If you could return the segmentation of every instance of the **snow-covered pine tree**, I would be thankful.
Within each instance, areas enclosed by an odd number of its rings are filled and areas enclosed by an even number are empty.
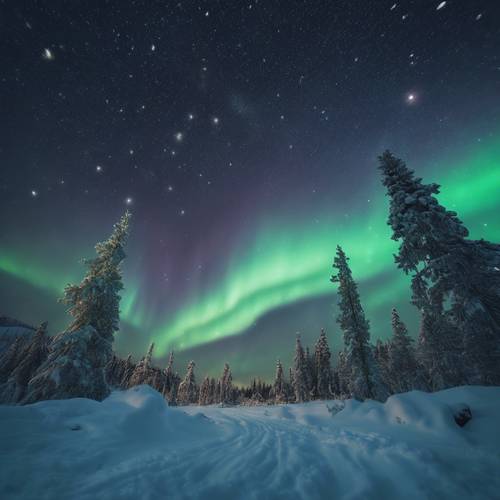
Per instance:
[[[387,387],[391,394],[395,392],[392,386],[392,380],[389,368],[389,343],[385,342],[380,339],[377,339],[373,351],[374,357],[377,364],[379,368],[381,378],[383,382]]]
[[[223,404],[229,404],[233,403],[233,395],[232,376],[230,368],[228,364],[229,363],[225,363],[223,373],[220,379],[220,398],[219,402]]]
[[[210,380],[209,397],[209,404],[215,404],[217,401],[217,382],[213,376]]]
[[[122,279],[121,264],[125,256],[124,248],[128,237],[131,214],[127,211],[116,225],[109,239],[96,245],[97,258],[84,261],[88,268],[86,276],[80,284],[66,286],[62,302],[70,306],[68,311],[74,319],[69,328],[55,337],[50,345],[48,358],[39,368],[29,383],[23,403],[29,403],[49,399],[65,399],[75,397],[85,397],[98,400],[104,399],[111,392],[105,378],[105,368],[112,356],[113,333],[118,329],[119,315],[120,292],[123,288]]]
[[[340,246],[337,246],[337,251],[333,266],[337,270],[337,274],[332,276],[331,281],[339,284],[339,304],[340,313],[337,319],[343,332],[346,356],[346,363],[348,367],[349,375],[348,387],[351,396],[359,400],[370,399],[384,400],[388,396],[388,391],[381,378],[378,367],[375,361],[370,343],[369,325],[361,305],[357,287],[348,264],[348,259]]]
[[[0,357],[0,384],[5,383],[8,379],[17,365],[20,360],[20,357],[26,344],[26,339],[21,336],[16,336],[15,339]]]
[[[310,397],[315,393],[316,384],[315,361],[311,354],[308,346],[306,346],[305,351],[305,358],[306,374],[307,386]]]
[[[406,392],[416,388],[421,389],[420,384],[417,383],[419,372],[413,345],[413,340],[410,336],[406,327],[395,308],[392,311],[391,322],[393,334],[389,344],[388,355],[388,369],[391,379],[390,387],[393,393],[397,393]]]
[[[276,365],[276,369],[275,378],[273,386],[273,390],[274,398],[277,403],[281,403],[286,402],[287,398],[287,392],[286,383],[285,379],[282,365],[280,360],[278,358]]]
[[[206,405],[210,404],[210,380],[208,376],[206,376],[203,381],[200,387],[198,404],[201,405]]]
[[[338,396],[344,399],[350,397],[349,391],[350,391],[349,387],[350,373],[349,367],[347,363],[347,355],[345,347],[344,350],[338,352],[337,366],[338,382]]]
[[[318,340],[315,346],[315,354],[314,359],[316,379],[315,395],[321,399],[326,399],[331,396],[330,391],[332,381],[331,378],[331,368],[330,361],[331,355],[327,339],[325,330],[321,328],[321,332]]]
[[[130,379],[135,369],[135,365],[132,361],[132,355],[130,354],[129,353],[125,361],[122,378],[121,377],[120,386],[123,390],[124,389],[129,387]]]
[[[29,342],[24,343],[19,353],[17,366],[12,371],[7,382],[0,387],[0,400],[4,403],[18,403],[23,399],[29,381],[36,372],[39,367],[45,360],[48,354],[47,339],[46,333],[48,323],[44,322],[39,327]]]
[[[293,387],[296,402],[300,403],[310,400],[309,395],[306,360],[304,351],[301,344],[300,335],[297,333],[296,342],[296,346],[294,359],[293,378]]]
[[[177,398],[178,404],[182,405],[186,405],[195,404],[198,400],[198,390],[195,379],[194,370],[195,365],[194,361],[190,361],[188,364],[186,375],[180,384],[178,389]]]
[[[456,345],[458,332],[464,345],[464,357],[457,362],[465,368],[464,378],[453,383],[457,384],[465,381],[469,383],[500,384],[500,288],[500,246],[481,240],[477,241],[467,240],[468,232],[456,213],[448,210],[438,203],[436,196],[440,192],[437,184],[424,184],[404,162],[387,151],[379,157],[384,186],[390,199],[390,212],[388,222],[393,231],[393,239],[400,242],[396,263],[406,273],[412,275],[413,302],[426,316],[426,323],[443,315],[445,320],[439,319],[439,325],[428,329],[427,336],[439,331],[441,335],[452,334],[451,338],[444,339],[444,344]],[[442,329],[446,321],[455,327]],[[434,359],[431,365],[437,365],[440,360]],[[434,356],[442,356],[440,351]]]
[[[444,316],[440,315],[433,316],[424,309],[422,314],[419,337],[418,338],[417,361],[423,368],[423,374],[420,374],[421,384],[432,391],[436,391],[455,386],[463,379],[462,368],[460,361],[462,359],[460,355],[461,344],[452,340],[457,338],[454,328]]]
[[[154,348],[154,343],[152,342],[149,346],[148,350],[146,354],[136,365],[134,371],[131,376],[129,382],[129,387],[133,387],[138,385],[145,384],[149,385],[153,388],[154,382],[153,384],[154,374],[152,364],[152,359]]]

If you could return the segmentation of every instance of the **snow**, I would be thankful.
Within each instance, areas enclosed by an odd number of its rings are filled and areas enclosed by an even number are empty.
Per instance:
[[[126,391],[113,393],[102,402],[85,399],[43,402],[25,406],[0,406],[0,498],[5,499],[273,499],[423,499],[495,498],[500,490],[500,432],[500,387],[464,387],[428,394],[416,391],[390,397],[386,403],[347,401],[343,404],[333,401],[291,405],[225,408],[219,407],[169,407],[160,395],[148,386],[140,386]],[[465,404],[472,409],[472,419],[462,429],[454,422],[453,413]]]

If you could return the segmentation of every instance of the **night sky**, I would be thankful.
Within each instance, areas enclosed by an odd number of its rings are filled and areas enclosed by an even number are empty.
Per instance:
[[[417,312],[409,304],[408,281],[392,262],[396,246],[386,223],[388,203],[377,170],[377,155],[388,147],[428,181],[442,184],[441,203],[456,210],[474,237],[500,241],[500,4],[496,0],[404,1],[365,0],[293,1],[71,1],[26,2],[14,0],[0,2],[0,172],[0,313],[36,324],[47,319],[52,334],[63,329],[70,319],[56,301],[68,281],[80,281],[85,271],[79,260],[93,255],[93,244],[108,237],[114,223],[127,208],[133,212],[133,225],[125,263],[121,329],[114,343],[119,354],[140,357],[151,340],[157,343],[157,363],[164,364],[168,350],[175,348],[179,372],[191,357],[197,362],[197,376],[220,373],[225,360],[231,364],[236,382],[245,382],[255,375],[271,377],[277,357],[290,364],[296,331],[311,346],[324,326],[336,351],[342,336],[335,322],[336,288],[329,280],[336,244],[341,244],[350,257],[374,338],[390,336],[390,308],[397,306],[413,334],[418,332]]]

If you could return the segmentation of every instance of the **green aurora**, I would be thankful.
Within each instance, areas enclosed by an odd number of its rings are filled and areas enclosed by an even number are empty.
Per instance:
[[[203,293],[196,289],[191,290],[192,294],[172,316],[164,318],[147,311],[144,299],[139,299],[146,294],[127,274],[122,305],[123,328],[128,324],[151,332],[149,340],[156,342],[156,356],[162,356],[169,349],[183,350],[244,332],[261,317],[274,309],[307,299],[332,294],[335,290],[329,279],[336,244],[341,244],[349,256],[355,278],[361,283],[384,276],[384,284],[381,290],[362,298],[369,317],[374,310],[408,295],[408,278],[396,269],[393,259],[398,244],[390,239],[390,228],[386,225],[387,213],[387,202],[374,167],[373,192],[363,194],[364,203],[348,214],[341,213],[333,214],[323,207],[318,218],[311,217],[307,220],[273,219],[268,217],[262,222],[250,248],[233,252],[228,262],[225,276]],[[435,181],[441,184],[440,200],[447,208],[456,210],[471,232],[471,237],[500,241],[500,227],[496,215],[500,209],[500,139],[487,144],[476,145],[458,159],[454,158],[422,168],[418,165],[410,165],[429,182]],[[66,282],[78,281],[83,270],[75,265],[73,271],[52,269],[47,262],[39,262],[34,255],[0,249],[0,270],[11,276],[59,296]]]

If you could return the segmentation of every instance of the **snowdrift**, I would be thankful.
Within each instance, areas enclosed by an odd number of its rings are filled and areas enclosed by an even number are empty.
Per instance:
[[[0,498],[5,499],[305,499],[496,499],[500,490],[500,387],[462,387],[430,394],[415,391],[390,397],[386,403],[347,401],[344,408],[337,402],[316,402],[298,405],[223,408],[215,407],[169,407],[159,394],[146,385],[122,392],[116,392],[102,402],[83,399],[48,401],[26,406],[0,406]],[[472,419],[462,428],[455,423],[454,412],[465,405],[472,409]]]

